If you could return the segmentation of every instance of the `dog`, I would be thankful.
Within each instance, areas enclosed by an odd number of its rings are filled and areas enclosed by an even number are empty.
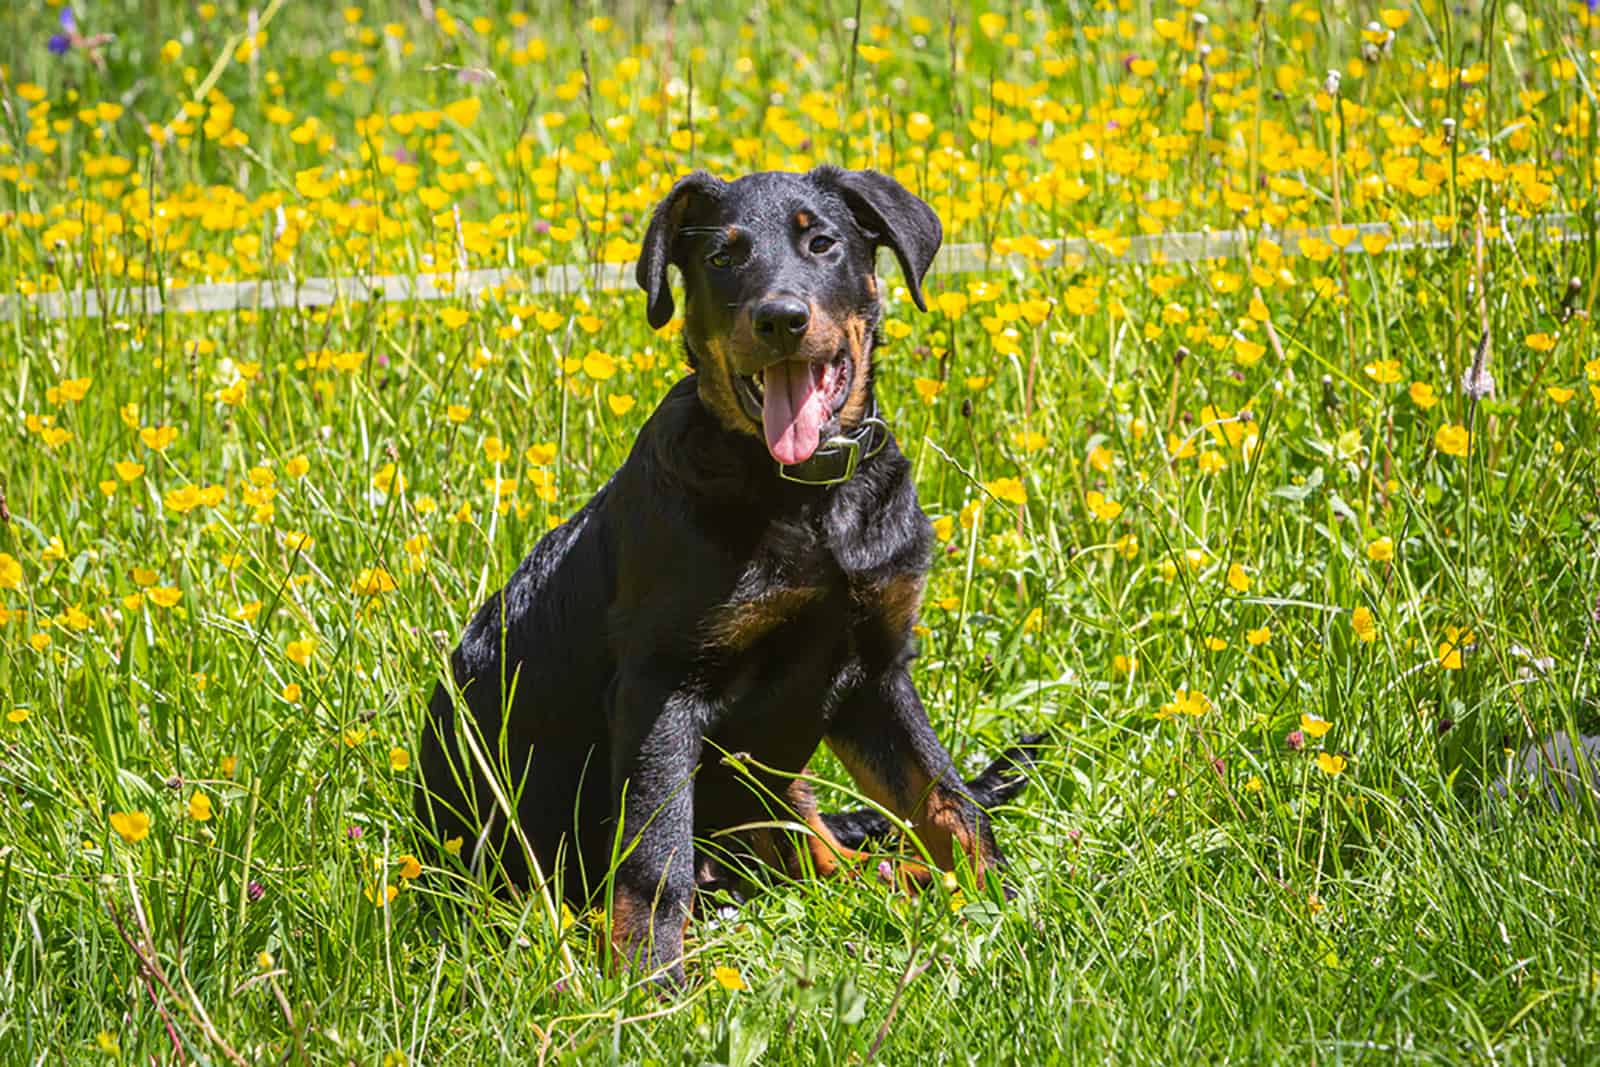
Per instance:
[[[824,166],[805,173],[761,172],[727,182],[700,171],[679,179],[651,216],[636,269],[653,329],[674,316],[669,264],[682,274],[687,375],[673,386],[645,424],[622,467],[574,516],[542,538],[508,581],[472,618],[431,701],[421,744],[418,812],[443,841],[464,838],[463,859],[494,862],[514,885],[560,870],[567,901],[607,909],[613,958],[681,984],[684,936],[696,888],[720,884],[747,859],[797,876],[849,868],[863,844],[896,828],[878,811],[820,814],[804,772],[825,741],[867,797],[906,822],[938,868],[967,864],[979,881],[1005,867],[986,810],[1021,789],[1030,748],[1012,749],[970,784],[962,782],[931,726],[912,679],[913,633],[934,541],[905,460],[877,407],[872,379],[883,305],[875,257],[886,246],[897,259],[913,302],[926,311],[921,285],[943,237],[936,212],[888,175]],[[907,863],[906,876],[924,884],[933,872]]]

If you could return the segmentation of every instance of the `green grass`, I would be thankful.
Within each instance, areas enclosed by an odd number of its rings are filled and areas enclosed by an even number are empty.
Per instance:
[[[1031,789],[996,819],[1017,900],[973,889],[898,896],[871,878],[779,886],[691,933],[690,992],[674,1000],[600,966],[595,915],[555,932],[540,901],[499,898],[442,863],[409,812],[423,703],[463,622],[546,530],[603,484],[678,371],[677,336],[649,332],[637,293],[584,293],[248,313],[0,320],[0,392],[17,415],[0,448],[0,1015],[0,1062],[482,1062],[819,1063],[1307,1061],[1588,1062],[1600,1056],[1600,864],[1593,816],[1487,818],[1483,792],[1515,746],[1551,730],[1596,728],[1594,643],[1600,614],[1600,355],[1594,339],[1595,22],[1580,5],[1412,6],[1390,52],[1353,70],[1370,4],[1270,5],[1263,24],[1215,10],[1200,42],[1186,12],[1139,4],[969,7],[863,6],[858,35],[841,8],[801,1],[746,18],[702,5],[621,5],[606,24],[562,5],[520,24],[484,6],[424,24],[413,5],[373,6],[350,21],[299,3],[257,10],[268,31],[254,54],[237,50],[249,11],[114,2],[76,11],[81,35],[116,27],[100,56],[48,53],[56,8],[0,15],[0,289],[10,291],[472,267],[629,260],[646,212],[678,171],[840,163],[893,169],[943,214],[951,242],[1089,235],[1103,252],[1144,229],[1244,228],[1253,260],[1131,267],[1097,254],[1058,268],[932,278],[929,315],[894,296],[879,395],[941,533],[915,675],[937,730],[965,769],[1036,728],[1050,736]],[[1454,244],[1420,253],[1273,259],[1260,227],[1453,219]],[[1504,218],[1569,212],[1580,240],[1497,239]],[[1486,331],[1495,395],[1475,403],[1461,386]],[[822,757],[825,803],[855,806],[839,766]],[[1329,66],[1344,69],[1342,122],[1320,86]],[[145,814],[147,837],[119,835],[111,815]],[[381,567],[395,587],[370,598],[355,589]],[[1444,450],[1455,426],[1471,431],[1466,456]],[[163,452],[139,433],[174,427]],[[1205,43],[1209,76],[1185,79]],[[145,126],[173,121],[158,152]]]

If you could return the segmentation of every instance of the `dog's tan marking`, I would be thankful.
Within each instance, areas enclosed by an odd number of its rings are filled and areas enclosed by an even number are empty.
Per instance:
[[[750,419],[744,412],[734,391],[727,347],[721,338],[707,338],[694,345],[704,356],[697,375],[697,389],[703,404],[724,427],[730,430],[754,435],[755,429]]]
[[[877,612],[888,634],[895,639],[905,636],[917,620],[925,584],[925,576],[918,574],[903,574],[890,579],[873,589],[877,596]]]
[[[612,959],[613,966],[618,969],[636,962],[636,957],[645,946],[643,942],[650,929],[650,906],[648,901],[641,898],[625,887],[619,884],[614,887],[610,917],[610,942],[613,950]]]
[[[809,212],[802,209],[796,212],[794,216],[794,224],[801,230],[809,229],[813,225],[815,221],[814,217]]]
[[[879,295],[878,283],[875,274],[868,274],[864,279],[866,288],[870,298],[876,300]]]
[[[978,882],[982,884],[987,863],[974,824],[967,819],[968,804],[965,799],[931,778],[919,767],[909,763],[903,767],[903,779],[892,784],[879,774],[872,761],[850,747],[830,741],[830,747],[862,790],[876,802],[911,822],[914,832],[936,864],[946,870],[953,869],[955,850],[958,845],[967,856]],[[919,884],[927,884],[926,870],[917,864],[903,864],[900,871]]]
[[[864,854],[843,846],[821,818],[810,783],[802,778],[792,779],[784,793],[785,800],[798,818],[811,831],[806,840],[811,862],[811,869],[820,877],[832,877],[840,871],[842,863],[853,863],[864,858]],[[799,855],[793,857],[796,867],[792,873],[797,877],[804,873],[799,864]]]
[[[852,375],[848,395],[840,413],[840,424],[843,429],[853,428],[864,418],[867,404],[870,364],[869,331],[867,321],[859,316],[850,316],[844,322],[843,329],[852,363]]]
[[[820,587],[805,586],[780,589],[753,600],[740,600],[727,603],[712,614],[707,629],[708,644],[713,647],[734,651],[744,651],[811,604],[822,597],[824,592]]]

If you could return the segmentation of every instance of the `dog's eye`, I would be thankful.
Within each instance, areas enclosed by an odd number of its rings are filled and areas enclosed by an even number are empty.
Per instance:
[[[826,252],[834,246],[837,242],[832,238],[827,236],[819,235],[812,238],[809,244],[809,249],[811,253],[820,255]]]
[[[725,269],[731,266],[733,261],[731,255],[726,251],[719,251],[708,257],[708,263],[712,266],[718,269]]]

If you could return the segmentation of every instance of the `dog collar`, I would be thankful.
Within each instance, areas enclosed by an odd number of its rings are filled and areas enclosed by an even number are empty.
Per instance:
[[[889,426],[877,415],[875,402],[871,411],[851,433],[835,435],[827,440],[808,458],[800,463],[777,466],[779,477],[794,483],[817,486],[837,485],[849,481],[855,474],[861,462],[879,453],[890,439]]]

